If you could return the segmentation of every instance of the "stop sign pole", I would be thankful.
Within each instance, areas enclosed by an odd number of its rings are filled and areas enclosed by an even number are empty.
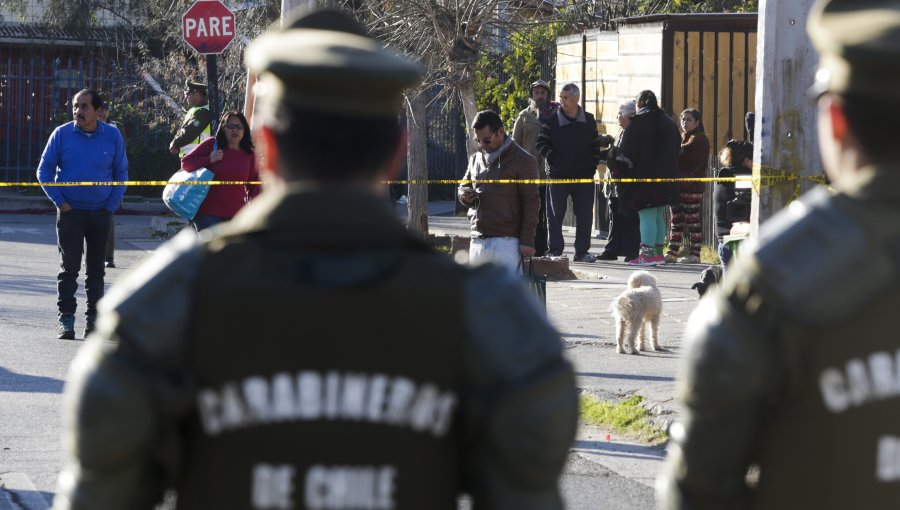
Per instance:
[[[211,117],[211,131],[214,136],[217,129],[218,115],[217,67],[216,55],[223,52],[236,36],[234,13],[219,0],[198,0],[184,13],[182,23],[184,41],[199,53],[206,55],[208,88],[208,99]]]

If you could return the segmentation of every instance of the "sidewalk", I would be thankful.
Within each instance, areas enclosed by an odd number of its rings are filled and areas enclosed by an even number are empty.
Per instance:
[[[55,213],[55,208],[49,199],[43,194],[20,192],[10,188],[0,188],[0,214],[50,214]],[[144,215],[163,214],[169,211],[160,199],[148,198],[126,195],[119,209],[115,214],[130,215]]]

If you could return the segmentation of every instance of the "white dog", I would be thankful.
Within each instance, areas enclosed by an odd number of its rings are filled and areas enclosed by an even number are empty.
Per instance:
[[[620,295],[612,301],[609,308],[616,323],[616,331],[617,353],[623,353],[640,354],[635,348],[635,337],[640,329],[640,339],[639,348],[644,351],[661,349],[658,342],[658,329],[662,308],[662,300],[656,278],[647,271],[635,271],[628,280],[628,288]],[[649,328],[649,343],[647,338]]]

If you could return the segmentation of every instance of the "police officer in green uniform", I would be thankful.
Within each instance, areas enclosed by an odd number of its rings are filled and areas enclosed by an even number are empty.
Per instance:
[[[173,487],[180,509],[455,509],[458,494],[470,494],[476,509],[561,509],[557,482],[576,430],[577,397],[572,366],[564,359],[562,342],[519,279],[497,266],[465,267],[434,251],[404,227],[383,197],[382,180],[397,173],[406,153],[406,136],[398,121],[402,91],[421,80],[420,66],[381,47],[353,20],[337,10],[316,11],[257,39],[247,48],[247,68],[260,74],[258,147],[265,153],[266,190],[228,223],[197,235],[183,234],[162,247],[134,273],[112,288],[103,302],[96,332],[75,359],[65,395],[66,443],[71,454],[54,502],[54,509],[150,509]]]
[[[742,252],[715,297],[702,300],[687,327],[684,370],[680,385],[685,411],[680,423],[673,424],[666,468],[658,484],[662,509],[807,509],[896,508],[900,503],[900,340],[892,321],[900,308],[900,148],[896,116],[900,108],[900,3],[888,0],[834,0],[815,3],[808,24],[809,34],[821,57],[814,90],[818,103],[818,131],[824,166],[835,191],[823,187],[810,192],[762,227],[756,248]]]
[[[207,96],[207,88],[205,84],[193,82],[187,80],[185,84],[185,97],[190,107],[185,114],[182,124],[169,146],[170,153],[182,157],[190,151],[205,139],[211,136],[211,114],[209,108]]]

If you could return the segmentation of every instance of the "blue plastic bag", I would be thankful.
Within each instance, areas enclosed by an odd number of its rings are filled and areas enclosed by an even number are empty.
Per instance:
[[[170,179],[164,189],[162,197],[166,206],[178,215],[191,221],[209,192],[209,185],[184,183],[203,182],[214,180],[214,173],[205,168],[201,168],[193,172],[189,172],[181,170],[175,173]]]

